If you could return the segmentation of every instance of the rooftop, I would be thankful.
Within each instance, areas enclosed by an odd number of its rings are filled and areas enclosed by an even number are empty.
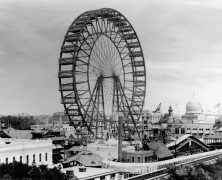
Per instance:
[[[174,144],[179,144],[180,143],[186,139],[192,136],[193,135],[187,134],[185,135],[184,135],[180,137],[173,142],[170,143],[165,146],[170,147],[176,145]]]
[[[159,159],[166,158],[174,156],[173,155],[170,150],[165,146],[167,145],[165,145],[161,142],[150,142],[152,143],[148,143],[148,145],[155,153]]]
[[[39,140],[23,139],[18,139],[4,138],[0,138],[0,152],[6,151],[10,151],[18,149],[27,149],[34,148],[49,147],[53,147],[52,142],[51,140],[47,139]]]
[[[146,144],[148,145],[150,149],[149,151],[143,150],[136,151],[135,149],[136,148],[131,146],[129,147],[124,149],[123,151],[130,153],[137,154],[143,154],[150,155],[154,155],[155,152],[155,155],[160,159],[165,158],[173,156],[173,155],[169,149],[161,142],[151,142]]]
[[[32,137],[31,132],[33,131],[31,130],[17,130],[11,127],[10,126],[9,128],[2,130],[11,137],[17,139],[31,139]]]
[[[81,167],[74,166],[75,167],[72,167],[61,169],[62,172],[66,173],[66,170],[71,171],[73,170],[74,171],[74,175],[78,177],[77,178],[80,180],[84,180],[83,179],[87,178],[87,179],[92,176],[100,176],[100,175],[112,173],[112,172],[115,173],[116,171],[108,169],[98,168],[87,167],[86,170],[86,172],[79,172],[79,168]],[[82,167],[84,166],[80,166]]]
[[[81,151],[81,152],[74,156],[70,157],[66,160],[63,162],[61,163],[68,163],[74,161],[76,161],[80,163],[85,166],[91,166],[89,167],[98,166],[102,166],[102,157],[101,157],[98,155],[89,151]]]
[[[220,133],[216,134],[215,134],[204,137],[204,139],[222,139],[222,134]]]

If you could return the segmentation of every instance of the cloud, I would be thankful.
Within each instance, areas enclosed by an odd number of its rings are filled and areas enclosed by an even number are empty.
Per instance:
[[[58,82],[57,75],[58,67],[57,60],[59,56],[61,44],[68,27],[77,16],[87,10],[105,7],[110,7],[116,9],[126,16],[134,27],[140,39],[143,49],[147,66],[147,87],[146,108],[153,109],[160,101],[164,101],[166,110],[170,102],[181,105],[180,111],[183,111],[186,103],[191,97],[194,89],[198,97],[206,106],[210,106],[221,99],[221,84],[220,80],[222,76],[221,71],[222,65],[221,61],[222,53],[222,4],[219,0],[211,1],[207,0],[203,1],[175,0],[143,0],[139,1],[133,0],[114,0],[110,1],[96,0],[92,1],[84,0],[80,1],[74,0],[66,0],[62,1],[56,0],[51,1],[39,0],[23,0],[19,1],[13,0],[1,0],[0,5],[0,82],[1,86],[0,95],[0,109],[3,114],[12,113],[28,112],[33,114],[50,113],[64,110],[59,101]]]

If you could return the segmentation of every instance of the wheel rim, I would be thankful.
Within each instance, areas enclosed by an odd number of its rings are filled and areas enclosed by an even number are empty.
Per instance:
[[[70,124],[77,125],[80,121],[92,133],[102,132],[104,129],[117,128],[117,119],[120,113],[124,116],[124,127],[129,133],[133,129],[138,132],[137,126],[144,103],[146,88],[146,76],[144,59],[142,49],[139,40],[135,31],[127,19],[120,13],[115,10],[105,8],[86,12],[77,17],[68,30],[62,45],[59,62],[59,78],[62,101],[64,105],[66,114],[70,120]]]

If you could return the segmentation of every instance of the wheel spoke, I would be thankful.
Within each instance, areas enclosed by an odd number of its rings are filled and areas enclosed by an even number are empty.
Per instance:
[[[78,116],[88,130],[96,135],[105,129],[112,130],[111,124],[115,125],[113,130],[117,131],[118,127],[117,119],[120,111],[122,113],[126,122],[124,126],[124,132],[128,131],[131,132],[131,126],[133,122],[139,137],[139,133],[136,124],[139,120],[140,116],[137,112],[141,112],[145,96],[143,93],[146,89],[146,78],[143,72],[145,72],[144,60],[139,40],[132,26],[124,16],[118,12],[112,9],[105,8],[99,10],[91,11],[84,13],[77,18],[70,27],[65,38],[61,51],[59,68],[61,76],[59,77],[61,96],[75,99],[64,105],[66,112],[73,111],[69,116],[70,122]]]

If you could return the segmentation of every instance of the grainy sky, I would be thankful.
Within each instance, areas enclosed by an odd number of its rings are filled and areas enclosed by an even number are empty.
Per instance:
[[[32,114],[50,114],[57,111],[62,111],[63,107],[60,103],[60,94],[58,90],[58,81],[57,77],[58,65],[58,60],[61,44],[68,27],[75,18],[81,13],[88,10],[106,7],[114,8],[124,14],[135,28],[142,44],[146,62],[147,72],[147,84],[146,109],[154,110],[161,101],[163,105],[163,111],[166,111],[170,103],[174,106],[175,111],[184,112],[186,102],[191,99],[193,92],[195,92],[195,96],[206,108],[218,103],[222,100],[222,4],[221,0],[0,0],[0,114],[14,114],[24,112]]]

